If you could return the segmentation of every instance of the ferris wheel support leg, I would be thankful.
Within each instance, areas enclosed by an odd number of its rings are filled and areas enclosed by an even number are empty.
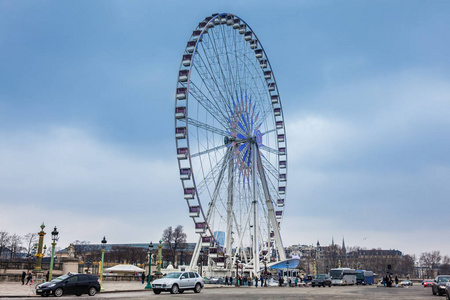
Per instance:
[[[190,270],[194,270],[194,269],[197,265],[199,255],[201,246],[202,238],[200,235],[199,240],[196,245],[194,250],[193,255],[191,259],[190,266],[189,265]],[[203,275],[201,274],[200,274],[201,276]]]
[[[228,164],[228,190],[227,213],[227,220],[226,243],[226,257],[230,257],[232,252],[232,245],[233,212],[233,183],[234,185],[233,168],[234,161],[235,160],[231,159]]]
[[[252,172],[252,185],[253,199],[252,203],[253,209],[253,219],[254,217],[253,224],[253,263],[254,267],[253,270],[254,276],[258,276],[259,268],[259,248],[258,237],[259,239],[258,231],[259,227],[258,216],[257,197],[256,172],[257,171],[256,164],[256,154],[258,150],[255,142],[252,148],[253,156],[252,161],[253,159]]]
[[[258,150],[256,157],[257,157],[257,164],[260,177],[266,200],[266,204],[268,211],[268,217],[272,226],[274,233],[274,237],[280,260],[285,260],[286,257],[283,246],[279,229],[278,223],[275,216],[273,204],[270,195],[268,188],[266,179],[262,162],[261,157]]]

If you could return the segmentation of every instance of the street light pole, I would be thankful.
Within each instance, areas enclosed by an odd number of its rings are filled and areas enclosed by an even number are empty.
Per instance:
[[[103,284],[103,271],[104,257],[105,247],[107,242],[105,237],[104,235],[102,242],[101,240],[102,245],[101,254],[102,252],[101,258],[100,275],[100,291],[104,291]]]
[[[203,264],[203,255],[204,251],[203,253],[203,248],[201,248],[200,253],[200,276],[203,278],[202,268]]]
[[[50,264],[49,277],[49,281],[53,280],[52,279],[52,277],[54,258],[56,242],[59,240],[58,233],[56,225],[54,229],[51,233],[53,242],[51,243],[52,247],[52,252]]]
[[[35,269],[34,271],[38,272],[42,272],[41,264],[42,260],[43,255],[44,257],[45,248],[43,253],[43,245],[44,235],[46,234],[44,231],[45,226],[44,223],[42,223],[40,232],[38,232],[39,238],[37,252],[35,255],[37,259],[36,260],[36,264]]]
[[[152,242],[149,245],[149,249],[148,253],[149,257],[149,269],[148,273],[147,284],[145,288],[146,289],[152,289],[151,280],[151,258],[153,245]]]

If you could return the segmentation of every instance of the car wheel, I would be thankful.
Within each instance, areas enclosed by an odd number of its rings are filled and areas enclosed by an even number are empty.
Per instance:
[[[153,289],[154,294],[160,294],[161,292],[161,290]]]
[[[184,293],[184,290],[181,290],[181,289],[177,292],[180,294]]]
[[[173,294],[177,294],[179,292],[179,288],[178,285],[174,284],[173,284],[170,290],[170,293]]]
[[[195,294],[196,293],[200,293],[201,291],[201,285],[198,283],[197,283],[194,289]]]
[[[97,292],[98,291],[94,288],[96,287],[91,287],[89,290],[88,294],[90,295],[88,296],[94,296]]]
[[[54,296],[57,297],[61,297],[63,294],[64,293],[62,288],[57,288],[54,292]]]

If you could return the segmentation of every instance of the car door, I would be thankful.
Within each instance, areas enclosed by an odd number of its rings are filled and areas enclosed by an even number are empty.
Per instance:
[[[77,275],[73,275],[66,280],[66,283],[64,287],[64,294],[74,294],[78,293],[78,285],[77,287],[78,281],[78,277]]]
[[[188,272],[183,272],[181,276],[180,277],[179,284],[181,289],[185,289],[189,288],[189,276]]]
[[[78,280],[77,289],[78,293],[84,294],[88,293],[89,285],[90,280],[89,275],[80,275],[78,276]]]
[[[194,272],[189,272],[189,284],[190,288],[194,288],[196,283],[196,277]]]

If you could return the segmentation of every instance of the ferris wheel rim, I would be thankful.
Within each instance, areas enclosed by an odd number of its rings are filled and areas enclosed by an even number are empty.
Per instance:
[[[219,18],[231,16],[233,20],[237,19],[244,24],[255,38],[258,49],[262,49],[263,56],[266,60],[267,67],[263,71],[267,70],[271,72],[272,80],[273,81],[275,94],[278,98],[278,105],[280,109],[282,124],[282,130],[284,133],[284,147],[287,148],[287,143],[285,125],[282,106],[277,83],[268,57],[262,44],[253,30],[250,25],[237,15],[226,13],[222,13],[214,16],[208,20],[201,30],[200,34],[197,38],[194,51],[192,52],[188,75],[186,93],[186,116],[188,116],[188,109],[190,93],[192,70],[195,63],[195,58],[197,54],[197,49],[199,46],[204,34],[208,31],[209,24],[214,23]],[[198,190],[198,185],[195,179],[195,174],[192,174],[193,179],[192,180],[195,193],[194,197],[197,199],[204,222],[207,228],[210,232],[210,236],[215,240],[214,234],[209,226],[205,212]],[[185,125],[186,131],[186,142],[188,150],[188,158],[190,169],[194,170],[193,166],[191,149],[189,131],[189,123],[186,119]],[[285,168],[286,170],[283,174],[287,177],[287,151],[286,150],[285,157],[286,164]],[[183,59],[180,64],[179,71],[187,69],[183,67]],[[196,30],[194,29],[193,33],[189,39],[188,44],[193,40],[193,35]],[[186,55],[188,46],[187,45],[182,55]],[[279,164],[277,168],[279,174],[281,174]],[[178,80],[177,81],[177,91],[180,85]],[[285,178],[286,183],[284,185],[285,189],[287,185],[287,179]],[[279,178],[277,186],[280,187],[280,181]],[[177,126],[177,119],[175,119],[175,126]],[[179,168],[181,173],[180,160],[179,162]],[[278,140],[277,144],[280,148],[280,143]],[[177,147],[178,148],[178,139],[176,139]],[[186,189],[186,188],[183,181],[183,188]],[[193,217],[195,225],[197,223]],[[217,243],[221,249],[223,251],[222,247]],[[195,28],[198,30],[200,25]],[[176,99],[176,108],[178,103]],[[272,95],[270,91],[268,95]],[[284,211],[284,207],[280,211]]]

